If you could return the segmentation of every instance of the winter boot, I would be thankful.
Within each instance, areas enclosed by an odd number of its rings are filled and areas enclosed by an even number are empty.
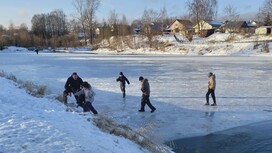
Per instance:
[[[151,110],[151,114],[152,113],[157,109],[155,108]]]
[[[127,97],[126,96],[125,92],[124,94],[123,92],[123,98]]]

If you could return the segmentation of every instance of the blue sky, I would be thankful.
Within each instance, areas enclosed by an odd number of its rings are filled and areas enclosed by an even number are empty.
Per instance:
[[[75,11],[75,10],[72,4],[73,0],[2,0],[0,7],[0,24],[6,27],[12,22],[15,26],[19,26],[21,23],[25,23],[30,26],[31,20],[34,14],[48,13],[56,9],[62,9],[66,15],[70,18]],[[119,16],[126,15],[128,20],[133,20],[141,17],[145,8],[150,9],[159,10],[165,6],[167,10],[168,16],[175,16],[179,17],[185,15],[187,11],[186,4],[187,0],[101,0],[101,4],[100,8],[97,13],[97,18],[102,20],[103,18],[107,19],[110,13],[110,11],[115,10],[115,12],[119,14]],[[259,8],[263,5],[264,0],[218,0],[218,9],[219,17],[222,13],[222,11],[226,5],[231,4],[236,7],[238,12],[242,15],[251,15],[257,12]]]

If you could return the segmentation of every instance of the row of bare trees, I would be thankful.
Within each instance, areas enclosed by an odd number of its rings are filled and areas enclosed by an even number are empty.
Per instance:
[[[73,5],[75,9],[74,14],[71,16],[74,18],[68,21],[65,13],[61,10],[55,10],[47,14],[35,14],[31,19],[32,26],[30,31],[24,23],[19,27],[15,28],[13,24],[11,24],[7,31],[3,26],[0,26],[0,46],[10,45],[14,45],[28,47],[34,46],[49,47],[72,47],[89,44],[93,45],[102,40],[109,39],[115,36],[115,40],[121,43],[125,40],[127,36],[132,36],[134,33],[134,28],[138,27],[141,31],[142,38],[147,38],[147,42],[150,47],[154,47],[156,42],[155,36],[161,34],[166,25],[170,25],[173,20],[178,17],[169,17],[165,8],[165,7],[158,11],[153,9],[145,9],[140,19],[133,21],[130,26],[125,15],[120,16],[113,10],[111,11],[107,20],[103,19],[99,24],[96,14],[99,9],[101,4],[101,0],[74,0]],[[182,19],[189,19],[199,26],[201,20],[212,20],[216,18],[218,10],[218,0],[188,0],[186,6],[190,15]],[[272,25],[271,12],[272,14],[272,0],[265,0],[263,7],[259,10],[258,17],[268,25]],[[232,5],[227,5],[223,11],[225,20],[234,21],[240,18],[236,8]],[[83,41],[81,39],[77,34],[82,33]]]

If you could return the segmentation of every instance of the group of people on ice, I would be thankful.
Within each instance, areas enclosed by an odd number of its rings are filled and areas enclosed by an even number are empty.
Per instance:
[[[91,86],[87,81],[83,81],[77,74],[75,71],[67,80],[65,84],[65,89],[63,93],[63,101],[66,106],[67,104],[67,95],[71,96],[71,92],[73,94],[77,102],[78,106],[82,107],[84,112],[90,112],[90,111],[94,114],[98,113],[94,107],[93,108],[92,103],[94,100],[95,92],[93,91]],[[141,99],[141,107],[138,112],[145,112],[145,105],[148,105],[151,110],[151,114],[152,113],[157,109],[151,104],[150,99],[150,86],[147,78],[141,77],[140,75],[139,80],[141,83],[142,98]],[[210,105],[212,106],[216,106],[215,90],[216,84],[215,75],[211,71],[208,75],[209,80],[208,83],[208,90],[206,94],[206,101],[205,105],[209,105],[209,95],[211,94],[213,100],[213,104]],[[127,78],[123,73],[124,72],[120,72],[119,77],[115,80],[120,83],[120,88],[124,99],[126,96],[126,83],[130,84],[129,80]]]

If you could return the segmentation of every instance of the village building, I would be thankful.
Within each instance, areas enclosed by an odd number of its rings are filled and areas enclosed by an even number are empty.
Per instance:
[[[257,28],[257,23],[254,21],[226,21],[225,24],[224,23],[221,27],[221,30],[226,33],[255,33],[255,29]]]
[[[193,24],[190,20],[186,20],[176,19],[176,20],[172,22],[172,23],[169,27],[169,28],[171,31],[171,33],[176,34],[185,35],[189,33],[193,32]]]
[[[255,34],[260,35],[267,35],[271,34],[272,26],[262,26],[260,27],[255,30]]]
[[[206,21],[203,20],[199,22],[199,25],[198,23],[193,27],[195,31],[195,33],[198,33],[203,30],[209,30],[213,29],[214,31],[220,28],[220,26],[224,23],[221,21],[212,20],[208,20]]]

